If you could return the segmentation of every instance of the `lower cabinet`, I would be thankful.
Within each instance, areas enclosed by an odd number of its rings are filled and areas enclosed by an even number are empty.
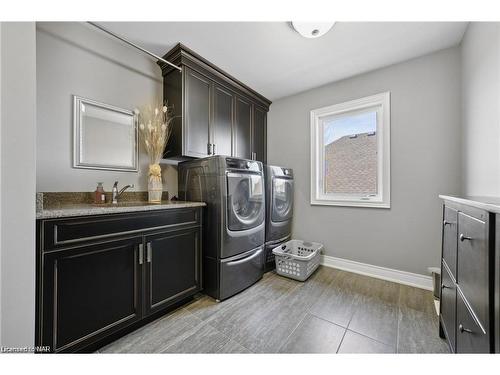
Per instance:
[[[50,347],[54,353],[71,349],[78,349],[90,341],[96,341],[140,319],[142,315],[141,291],[142,287],[142,270],[139,263],[139,246],[142,242],[142,236],[126,239],[54,252],[44,256],[43,265],[43,304],[42,345]]]
[[[462,294],[458,291],[457,296],[457,301],[456,352],[459,353],[490,353],[490,348],[489,336],[488,332],[484,331],[474,314],[466,302]]]
[[[486,223],[486,219],[482,220],[468,215],[463,212],[459,212],[458,220],[459,238],[458,242],[457,281],[461,291],[471,307],[480,323],[485,329],[488,329],[490,316],[490,287],[491,275],[489,270],[490,264],[490,256],[491,250],[488,242],[488,226]]]
[[[450,274],[445,263],[443,261],[441,270],[442,280],[441,288],[440,319],[441,330],[440,335],[443,338],[447,338],[451,351],[454,352],[456,345],[456,301],[457,295],[455,283]]]
[[[449,198],[443,208],[443,246],[442,251],[440,315],[440,335],[447,338],[451,351],[457,353],[492,353],[495,349],[494,343],[495,337],[494,322],[498,313],[495,309],[494,290],[495,273],[494,268],[495,250],[495,239],[498,235],[495,231],[495,215],[477,206],[470,200]]]
[[[145,237],[146,245],[146,298],[145,305],[147,314],[153,313],[164,308],[176,300],[181,299],[186,295],[198,290],[200,285],[200,271],[199,230],[196,228],[182,231],[178,231],[167,233],[162,233]]]
[[[442,229],[442,256],[443,260],[447,265],[452,277],[456,280],[457,270],[457,249],[458,233],[457,235],[458,227],[458,211],[450,207],[445,206],[443,212],[443,217],[444,217]]]
[[[118,337],[130,325],[138,326],[151,315],[165,310],[201,290],[201,267],[200,212],[189,217],[196,217],[196,222],[189,222],[166,226],[163,231],[157,227],[150,231],[142,229],[137,233],[132,230],[129,236],[121,232],[115,239],[113,235],[95,242],[60,248],[45,248],[39,234],[39,251],[37,261],[37,324],[36,345],[51,347],[50,352],[74,352],[94,350],[111,335]],[[80,220],[68,219],[67,225],[91,225],[93,219],[87,217]],[[43,233],[43,225],[55,225],[41,221],[38,225],[39,233]],[[139,225],[144,222],[144,214],[136,220]],[[124,219],[131,219],[131,215],[124,215]],[[82,239],[87,234],[81,232]],[[62,224],[59,218],[58,225]]]

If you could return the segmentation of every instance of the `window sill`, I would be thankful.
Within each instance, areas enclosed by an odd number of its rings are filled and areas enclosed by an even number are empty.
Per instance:
[[[380,202],[358,201],[344,201],[336,200],[338,201],[332,200],[327,201],[325,200],[311,200],[310,205],[327,206],[354,207],[375,208],[381,208],[390,209],[390,203],[386,202]]]

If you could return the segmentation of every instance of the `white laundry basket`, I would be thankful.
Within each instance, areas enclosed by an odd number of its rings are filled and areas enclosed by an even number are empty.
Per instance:
[[[309,242],[298,240],[290,240],[273,249],[273,253],[275,256],[276,270],[278,274],[284,276],[301,281],[305,281],[318,267],[320,262],[320,256],[323,245],[319,243]]]

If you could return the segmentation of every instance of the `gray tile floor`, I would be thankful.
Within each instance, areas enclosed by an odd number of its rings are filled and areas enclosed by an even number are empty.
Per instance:
[[[188,304],[110,344],[98,351],[102,353],[448,353],[448,346],[438,335],[438,320],[434,309],[432,292],[321,266],[310,279],[303,283],[281,277],[272,272],[266,274],[263,279],[250,288],[226,301],[219,303],[208,297],[201,295]]]

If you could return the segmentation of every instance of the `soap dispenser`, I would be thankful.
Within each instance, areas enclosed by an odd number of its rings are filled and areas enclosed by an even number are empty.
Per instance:
[[[119,194],[118,189],[118,181],[115,181],[115,182],[112,189],[112,204],[117,204],[118,202],[117,198]]]
[[[97,204],[101,204],[105,203],[105,193],[102,182],[98,182],[97,189],[96,187],[95,194],[95,198],[94,203]]]

